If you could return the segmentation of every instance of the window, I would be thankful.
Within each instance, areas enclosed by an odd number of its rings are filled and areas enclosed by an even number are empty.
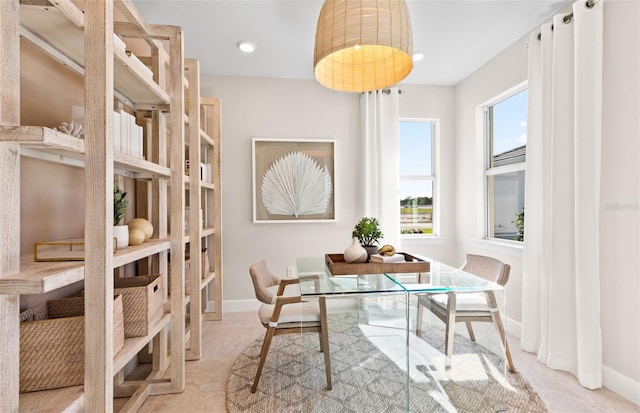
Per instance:
[[[523,241],[524,237],[522,226],[524,219],[524,195],[526,156],[527,118],[527,90],[525,89],[495,103],[484,107],[486,139],[485,197],[486,203],[487,237],[510,240]]]
[[[434,151],[436,128],[436,121],[420,120],[400,121],[399,177],[400,197],[400,221],[401,234],[406,235],[412,234],[417,235],[434,235],[434,195],[436,183],[434,164]]]

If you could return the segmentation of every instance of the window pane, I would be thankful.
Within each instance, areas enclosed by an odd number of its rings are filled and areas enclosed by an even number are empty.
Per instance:
[[[400,182],[400,191],[401,195],[400,202],[401,230],[401,234],[433,234],[433,181],[424,179],[425,180],[405,180]]]
[[[525,171],[518,171],[509,173],[500,174],[487,177],[488,212],[489,222],[488,228],[489,232],[489,237],[499,238],[512,240],[517,239],[518,232],[518,228],[515,223],[518,214],[524,212],[524,195]]]
[[[400,124],[400,156],[399,160],[400,170],[399,169],[400,176],[405,175],[433,175],[432,168],[432,122],[416,122],[402,121]]]
[[[527,117],[527,89],[496,104],[490,108],[491,124],[492,129],[491,136],[491,167],[516,163],[526,161]]]

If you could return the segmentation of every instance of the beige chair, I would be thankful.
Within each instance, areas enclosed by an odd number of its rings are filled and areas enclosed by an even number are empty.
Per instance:
[[[264,339],[259,362],[251,392],[256,391],[273,336],[278,335],[295,333],[318,332],[320,340],[320,350],[324,352],[327,387],[328,391],[332,389],[326,308],[325,301],[321,298],[315,301],[302,301],[299,290],[299,279],[295,278],[289,279],[280,279],[269,271],[266,261],[263,260],[250,266],[250,273],[257,299],[262,302],[259,312],[260,321],[267,330]]]
[[[492,322],[498,333],[509,371],[515,371],[506,338],[503,324],[493,290],[482,293],[457,293],[422,294],[418,296],[418,310],[416,334],[421,337],[423,316],[423,307],[427,308],[446,324],[445,341],[445,354],[448,362],[450,362],[453,349],[454,328],[455,322],[465,322],[471,340],[475,342],[475,336],[470,322]],[[466,261],[461,270],[475,275],[487,280],[492,281],[504,286],[509,279],[510,266],[494,258],[479,255],[467,254]]]

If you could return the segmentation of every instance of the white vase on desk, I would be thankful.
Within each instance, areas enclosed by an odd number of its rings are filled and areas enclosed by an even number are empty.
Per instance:
[[[127,247],[129,244],[129,227],[126,225],[118,225],[113,227],[113,236],[116,240],[116,249],[121,249]]]
[[[350,263],[361,263],[366,262],[368,256],[367,252],[360,244],[357,238],[353,238],[351,245],[344,251],[344,258],[345,262]]]

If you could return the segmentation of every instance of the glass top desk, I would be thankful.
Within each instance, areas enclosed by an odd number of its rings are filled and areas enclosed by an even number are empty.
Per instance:
[[[322,256],[297,258],[301,296],[310,299],[314,297],[328,301],[330,348],[333,366],[337,363],[342,367],[357,359],[362,367],[382,362],[378,356],[366,360],[360,359],[364,350],[352,350],[352,344],[341,344],[344,333],[348,333],[345,341],[362,345],[369,354],[382,354],[393,362],[394,368],[386,368],[380,372],[386,386],[394,389],[387,392],[385,398],[377,401],[376,411],[409,411],[413,412],[456,411],[466,405],[457,378],[465,377],[469,380],[472,370],[466,364],[473,366],[474,372],[480,364],[487,365],[484,354],[460,355],[455,351],[452,360],[444,357],[444,323],[434,317],[426,320],[425,334],[420,338],[416,337],[417,294],[451,294],[484,293],[487,302],[498,308],[498,315],[504,312],[504,287],[431,259],[429,273],[400,273],[332,275]],[[500,358],[491,368],[499,375],[507,373],[500,342],[494,330],[490,330],[485,340],[493,341],[490,353]],[[505,408],[500,390],[494,393],[490,409],[495,412]],[[349,373],[350,380],[360,383],[369,379],[358,375],[364,368]],[[334,377],[341,372],[333,367],[334,392],[342,379]],[[311,370],[302,380],[317,381],[316,373]],[[307,347],[310,354],[317,353],[317,343],[309,342]],[[331,305],[341,299],[349,304]],[[306,406],[313,412],[313,406]]]

